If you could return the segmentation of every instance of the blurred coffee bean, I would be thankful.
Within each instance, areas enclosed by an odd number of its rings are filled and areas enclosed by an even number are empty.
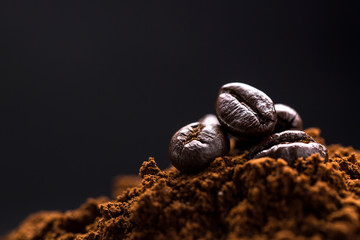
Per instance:
[[[275,104],[275,108],[277,115],[277,121],[274,132],[281,132],[287,130],[301,130],[303,126],[303,123],[301,118],[299,114],[292,108],[286,105],[282,104]]]
[[[168,154],[169,159],[173,166],[183,173],[196,173],[206,169],[215,158],[227,154],[229,150],[229,140],[226,134],[219,125],[206,125],[202,123],[196,122],[188,125],[182,128],[174,134],[170,142]]]
[[[255,158],[268,157],[277,158],[281,158],[287,161],[291,166],[296,159],[301,157],[306,158],[313,154],[318,153],[326,160],[327,160],[328,155],[326,147],[318,143],[306,133],[302,131],[294,130],[288,130],[283,132],[274,134],[268,137],[250,149],[249,154],[249,159]]]
[[[198,123],[199,122],[205,125],[220,125],[220,124],[216,116],[217,115],[212,114],[208,114],[206,115],[200,119],[199,119]]]
[[[221,125],[232,134],[243,140],[252,140],[267,136],[267,135],[271,134],[275,127],[277,117],[273,102],[265,93],[249,85],[241,83],[230,83],[221,87],[216,101],[215,108],[216,114]]]

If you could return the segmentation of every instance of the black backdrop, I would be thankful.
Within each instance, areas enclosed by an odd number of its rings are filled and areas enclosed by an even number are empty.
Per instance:
[[[13,228],[30,213],[41,210],[63,210],[75,208],[91,196],[110,195],[112,178],[118,174],[135,173],[147,157],[154,156],[162,169],[168,167],[167,148],[170,137],[179,128],[212,111],[218,88],[225,83],[235,81],[245,82],[266,92],[276,103],[281,102],[294,107],[303,117],[305,127],[319,126],[328,143],[341,143],[359,148],[359,76],[359,8],[344,0],[335,4],[324,1],[240,1],[236,4],[211,1],[161,1],[156,3],[132,1],[32,1],[2,0],[0,4],[0,54],[1,58],[0,93],[0,235]]]

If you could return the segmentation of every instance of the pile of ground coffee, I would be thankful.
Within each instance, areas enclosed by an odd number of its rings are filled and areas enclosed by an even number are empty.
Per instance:
[[[142,181],[139,186],[126,189],[125,184],[119,184],[122,188],[115,200],[110,201],[104,198],[90,199],[78,209],[64,213],[56,212],[41,212],[30,216],[15,230],[4,238],[7,240],[54,239],[68,240],[73,239],[86,239],[90,240],[117,239],[300,239],[360,239],[360,152],[350,147],[343,147],[339,145],[328,145],[329,158],[326,163],[317,154],[305,159],[297,159],[291,168],[283,159],[273,159],[268,157],[246,160],[247,151],[218,158],[205,170],[195,175],[182,175],[174,167],[161,172],[152,158],[144,162],[140,170]],[[306,129],[307,133],[323,145],[324,141],[319,135],[319,129]]]
[[[115,176],[113,183],[113,187],[112,196],[114,199],[119,195],[123,193],[126,189],[138,186],[141,184],[142,180],[142,179],[140,176],[136,175],[120,175],[116,177]]]

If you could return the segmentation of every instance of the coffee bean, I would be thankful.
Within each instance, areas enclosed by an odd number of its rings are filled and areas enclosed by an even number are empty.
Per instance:
[[[206,115],[200,119],[199,119],[198,123],[199,122],[205,125],[220,125],[220,124],[216,116],[217,115],[212,114],[208,114]]]
[[[296,159],[301,157],[306,158],[315,153],[319,153],[321,157],[327,160],[328,155],[326,147],[318,143],[311,137],[303,131],[293,130],[288,130],[280,133],[276,133],[268,137],[250,149],[249,154],[249,158],[259,158],[267,156],[274,158],[281,158],[287,161],[291,166]]]
[[[292,108],[286,105],[282,104],[275,104],[275,108],[277,115],[277,121],[274,132],[281,132],[287,130],[301,130],[303,125],[302,119],[301,118],[297,112]]]
[[[243,140],[254,140],[271,134],[275,127],[277,117],[273,102],[265,93],[249,85],[241,83],[230,83],[221,87],[215,105],[216,114],[221,125],[232,134]]]
[[[173,166],[183,173],[196,173],[206,169],[215,158],[227,154],[229,150],[229,141],[226,134],[219,125],[207,125],[197,122],[195,122],[182,128],[174,134],[170,142],[168,154],[169,159]]]

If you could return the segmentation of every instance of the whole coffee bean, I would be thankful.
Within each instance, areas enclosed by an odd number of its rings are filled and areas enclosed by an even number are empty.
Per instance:
[[[306,158],[315,153],[319,153],[326,161],[328,157],[328,155],[326,147],[318,143],[311,137],[303,131],[293,130],[288,130],[280,133],[276,133],[268,137],[249,150],[249,158],[259,158],[267,156],[274,158],[281,158],[287,161],[291,166],[295,160],[301,157]]]
[[[196,173],[206,169],[215,158],[227,154],[229,150],[229,141],[226,134],[219,125],[205,125],[196,121],[182,128],[173,135],[169,145],[168,157],[173,166],[183,173]]]
[[[216,114],[221,125],[232,134],[240,139],[249,141],[263,137],[271,134],[275,127],[277,117],[273,102],[265,93],[253,87],[243,83],[230,83],[221,87],[216,101],[215,108]]]
[[[275,104],[275,108],[277,115],[277,122],[275,128],[275,132],[281,132],[287,130],[301,130],[303,126],[303,123],[301,118],[299,114],[292,108],[286,105],[282,104]]]
[[[198,123],[199,122],[205,125],[220,125],[220,124],[216,116],[217,115],[212,114],[208,114],[206,115],[200,119],[199,119]]]

